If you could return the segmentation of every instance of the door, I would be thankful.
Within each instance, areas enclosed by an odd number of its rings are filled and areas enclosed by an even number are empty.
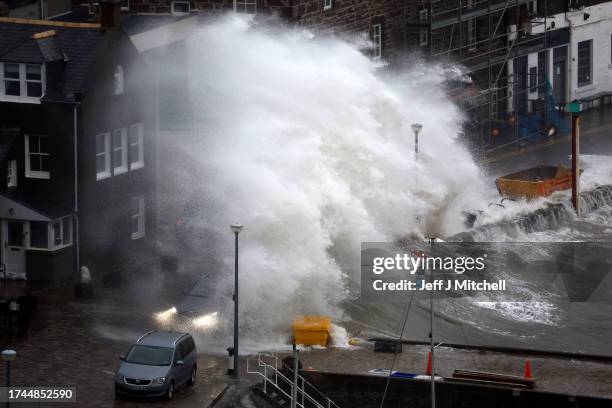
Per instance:
[[[7,277],[12,278],[18,277],[25,278],[25,258],[24,235],[24,221],[3,221],[3,262],[5,265]]]
[[[553,90],[554,102],[557,106],[566,104],[566,78],[567,66],[567,50],[565,46],[553,49]]]
[[[518,57],[513,60],[514,84],[514,108],[516,113],[523,115],[527,113],[528,102],[528,73],[527,69],[528,65],[528,58],[525,54],[525,56]]]

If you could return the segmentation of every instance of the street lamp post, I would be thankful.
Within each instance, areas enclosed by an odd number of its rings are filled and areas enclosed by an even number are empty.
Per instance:
[[[238,337],[239,333],[238,324],[239,298],[238,263],[238,236],[241,231],[243,227],[240,223],[235,223],[230,226],[235,235],[235,280],[234,303],[234,354],[233,358],[234,364],[234,377],[238,380],[238,368],[239,346]]]
[[[2,358],[6,363],[6,382],[7,392],[11,385],[11,362],[15,359],[17,354],[16,351],[12,350],[5,350],[0,354],[2,354]],[[6,406],[7,408],[9,407],[9,403],[7,399]]]
[[[419,123],[415,123],[411,125],[411,126],[415,136],[415,160],[418,156],[418,137],[420,132],[421,132],[423,125]]]

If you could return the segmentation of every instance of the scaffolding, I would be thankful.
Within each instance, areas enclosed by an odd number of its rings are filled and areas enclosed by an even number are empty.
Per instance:
[[[465,113],[468,120],[465,127],[466,139],[471,146],[483,152],[498,149],[509,144],[519,144],[527,141],[547,138],[565,128],[561,113],[564,100],[555,100],[548,76],[551,58],[548,51],[550,31],[547,0],[423,0],[415,2],[406,0],[407,16],[416,16],[416,21],[408,19],[406,44],[420,46],[430,58],[445,64],[460,65],[472,82],[457,81],[449,86],[448,92]],[[537,67],[528,68],[528,54],[538,55]],[[415,37],[417,44],[409,44]]]

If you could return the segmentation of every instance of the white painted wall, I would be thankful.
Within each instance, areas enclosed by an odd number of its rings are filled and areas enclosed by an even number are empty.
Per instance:
[[[598,93],[612,91],[612,61],[611,57],[612,15],[612,1],[595,6],[587,7],[582,10],[566,13],[571,25],[571,44],[570,55],[571,61],[570,100],[583,98]],[[577,58],[578,42],[593,39],[592,50],[593,57],[592,66],[592,80],[591,84],[578,88],[577,83]],[[585,13],[589,15],[588,19],[584,20]]]

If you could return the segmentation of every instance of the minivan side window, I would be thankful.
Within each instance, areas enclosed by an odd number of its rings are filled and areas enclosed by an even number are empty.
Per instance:
[[[175,363],[180,360],[182,360],[184,359],[183,346],[182,347],[183,341],[176,346],[174,361],[174,363]]]
[[[195,348],[195,344],[194,343],[193,338],[189,337],[185,339],[185,340],[183,343],[184,348],[183,355],[185,357],[189,355]]]

